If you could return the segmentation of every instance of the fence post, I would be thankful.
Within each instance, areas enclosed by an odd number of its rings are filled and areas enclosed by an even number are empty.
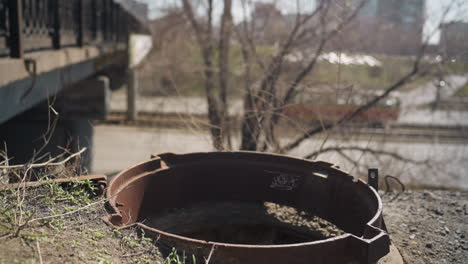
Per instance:
[[[91,9],[87,11],[91,13],[91,17],[88,18],[92,20],[91,21],[90,26],[91,24],[90,31],[90,39],[92,43],[98,39],[98,27],[99,23],[98,21],[97,6],[97,2],[96,0],[92,0],[90,6],[91,4]]]
[[[104,18],[103,33],[103,37],[105,42],[109,41],[109,36],[110,32],[109,28],[111,27],[110,12],[111,14],[110,5],[110,1],[108,0],[104,0],[104,11],[103,9],[104,14]]]
[[[22,4],[22,0],[9,0],[8,3],[9,13],[10,35],[10,44],[9,42],[10,50],[10,56],[14,58],[22,58],[24,54],[24,42],[23,27]]]
[[[85,25],[85,15],[84,11],[85,7],[84,4],[84,0],[78,0],[78,40],[77,38],[78,45],[79,47],[83,47],[85,40],[84,41],[85,35],[84,37]]]
[[[60,35],[61,23],[61,17],[60,6],[61,0],[55,0],[53,6],[52,14],[54,19],[53,22],[53,26],[54,32],[52,37],[53,39],[53,45],[54,49],[60,49],[61,47],[61,39]]]
[[[378,169],[374,168],[370,168],[369,170],[368,168],[368,184],[372,187],[377,191],[378,191],[379,185],[379,173]]]
[[[127,119],[132,121],[137,119],[138,116],[137,101],[139,87],[138,77],[139,79],[138,70],[136,69],[129,68],[128,70],[127,97]]]

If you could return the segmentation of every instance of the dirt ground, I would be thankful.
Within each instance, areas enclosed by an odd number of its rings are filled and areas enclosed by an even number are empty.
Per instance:
[[[80,214],[80,216],[60,220],[60,227],[54,226],[49,226],[35,227],[33,231],[28,227],[20,237],[4,238],[0,240],[0,263],[22,263],[26,264],[53,263],[121,263],[125,264],[136,263],[164,263],[158,249],[153,245],[151,240],[137,235],[136,230],[129,230],[120,232],[109,227],[98,217],[101,214],[95,210],[89,210]]]
[[[99,197],[95,197],[87,203],[92,205],[76,212],[74,211],[87,205],[72,203],[61,196],[55,203],[47,203],[49,197],[36,194],[31,198],[30,205],[36,205],[36,211],[32,219],[49,215],[58,216],[44,221],[38,221],[24,227],[18,236],[12,236],[4,226],[0,227],[0,263],[138,263],[165,263],[158,243],[133,229],[119,231],[105,224],[100,218],[107,214]],[[393,200],[393,194],[383,196],[385,219],[392,241],[399,249],[407,263],[465,263],[468,258],[468,243],[466,238],[468,231],[468,192],[430,191],[408,191]],[[278,211],[277,215],[284,217],[290,214]],[[0,196],[2,203],[8,203],[4,196]],[[274,206],[267,209],[275,210]],[[3,221],[10,218],[2,217]],[[29,210],[26,205],[25,210]],[[71,214],[59,216],[67,213]]]
[[[409,191],[402,194],[396,199],[392,201],[392,196],[383,196],[384,208],[384,218],[391,238],[393,242],[399,250],[407,264],[440,264],[444,263],[459,264],[463,264],[468,263],[468,192],[430,191]]]
[[[159,250],[150,239],[136,229],[129,229],[120,231],[107,225],[102,219],[107,213],[103,196],[97,196],[89,189],[87,184],[76,183],[66,186],[51,183],[39,188],[17,189],[0,191],[0,264],[19,263],[29,264],[44,263],[163,263],[164,262]]]
[[[330,238],[345,233],[330,222],[291,207],[267,202],[263,203],[243,202],[210,202],[193,205],[187,208],[173,209],[145,218],[145,224],[175,234],[202,240],[235,244],[274,245],[303,243]],[[180,224],[180,219],[185,219],[183,225]]]

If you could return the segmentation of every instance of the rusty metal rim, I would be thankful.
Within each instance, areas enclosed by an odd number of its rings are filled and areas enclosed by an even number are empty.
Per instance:
[[[155,232],[163,234],[167,236],[182,240],[185,240],[190,242],[205,243],[228,246],[245,247],[270,248],[275,248],[288,247],[310,245],[314,245],[322,243],[325,243],[340,239],[345,239],[350,237],[354,237],[361,240],[363,239],[353,234],[348,233],[330,238],[314,241],[302,243],[298,243],[279,245],[257,245],[245,244],[225,243],[209,241],[202,240],[178,235],[155,228],[146,225],[142,223],[133,223],[135,224],[125,225],[118,228],[127,228],[136,225],[145,229]],[[375,215],[366,225],[372,228],[376,228],[372,224],[376,222],[381,215],[382,211],[382,204],[381,199],[377,192],[373,188],[369,188],[374,192],[375,196],[378,201],[379,205],[378,211]],[[135,182],[142,178],[157,172],[166,169],[162,168],[155,171],[146,173],[139,176],[133,179],[123,186],[116,191],[116,194],[127,188]],[[116,212],[120,212],[119,211],[111,202],[111,205]],[[107,197],[110,202],[113,196],[109,196],[109,192],[107,192],[108,197]],[[143,162],[131,168],[137,167],[148,162]],[[358,179],[362,184],[366,184],[363,180]],[[115,177],[117,178],[120,174]]]
[[[137,223],[127,226],[120,227],[121,229],[125,229],[132,226],[138,226],[144,229],[163,234],[166,236],[190,242],[204,243],[212,245],[227,246],[231,246],[249,248],[255,247],[256,248],[286,248],[293,247],[306,246],[317,245],[322,243],[326,243],[341,239],[345,239],[350,237],[354,237],[358,239],[362,239],[351,234],[345,234],[331,238],[314,241],[302,243],[285,244],[277,245],[266,245],[244,244],[226,243],[210,241],[202,240],[178,235],[170,233],[154,228],[152,228],[142,223]]]
[[[390,245],[388,235],[384,230],[384,226],[382,216],[382,202],[376,190],[360,179],[356,179],[332,164],[324,162],[317,162],[323,165],[327,165],[331,169],[351,177],[353,182],[358,184],[359,188],[365,188],[372,193],[372,197],[377,204],[375,214],[367,222],[365,226],[374,234],[369,238],[364,238],[348,232],[342,235],[326,239],[302,243],[275,245],[262,245],[240,244],[227,243],[208,241],[181,236],[148,226],[138,222],[133,224],[118,222],[122,220],[122,214],[125,212],[118,209],[118,204],[116,200],[116,196],[139,181],[151,175],[170,169],[164,162],[164,154],[157,156],[152,156],[152,160],[140,163],[118,174],[111,183],[107,195],[108,200],[113,214],[105,221],[119,228],[126,228],[132,226],[138,226],[148,231],[172,240],[194,244],[209,246],[217,246],[230,248],[259,249],[285,249],[298,248],[306,246],[324,245],[333,242],[348,240],[355,240],[360,244],[364,243],[367,249],[382,246],[384,248]],[[294,159],[283,155],[262,154],[258,155],[268,155],[272,157],[279,158]],[[152,169],[140,171],[141,168],[151,168],[158,159],[160,160],[160,167],[156,166]],[[113,190],[113,183],[120,182],[120,186],[115,190]],[[381,258],[383,256],[382,252],[388,253],[387,249],[378,250]],[[259,154],[254,152],[235,152],[242,154]],[[127,176],[132,170],[135,171],[135,175]],[[308,160],[301,160],[305,162],[312,162]],[[195,153],[199,155],[205,153]]]

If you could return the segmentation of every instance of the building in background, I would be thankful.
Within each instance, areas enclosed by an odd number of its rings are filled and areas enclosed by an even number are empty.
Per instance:
[[[360,10],[353,25],[352,35],[347,36],[345,42],[347,46],[355,51],[363,52],[382,53],[396,55],[415,55],[420,48],[423,41],[423,33],[426,5],[425,0],[369,0]],[[358,6],[361,0],[351,0],[351,5]]]
[[[426,0],[367,0],[364,5],[360,6],[363,0],[333,0],[323,20],[321,16],[316,16],[304,25],[310,29],[308,33],[311,37],[308,39],[315,39],[317,35],[323,34],[322,30],[330,31],[338,27],[345,18],[350,16],[356,9],[360,8],[355,18],[333,39],[327,45],[325,49],[330,50],[339,50],[351,52],[396,55],[416,55],[421,48],[424,41],[423,31],[425,22],[426,6]],[[253,26],[254,34],[262,44],[275,44],[286,38],[297,22],[297,13],[284,14],[274,3],[257,2],[252,13]],[[310,44],[305,45],[310,48]]]
[[[315,35],[321,34],[320,27],[325,26],[329,31],[335,28],[346,18],[359,8],[357,16],[327,45],[326,50],[339,50],[351,52],[396,55],[415,55],[420,49],[423,42],[423,31],[425,20],[426,0],[368,0],[361,7],[362,0],[333,0],[325,21],[326,25],[319,25],[324,22],[317,16],[308,22],[306,26],[316,30]],[[281,15],[280,11],[272,4],[261,3],[256,5],[252,16],[256,21],[257,28],[266,24],[266,32],[271,31],[278,32],[285,27],[281,25],[286,23],[286,30],[290,31],[296,22],[297,14],[289,14]]]
[[[129,11],[142,22],[147,22],[148,20],[149,8],[147,3],[144,3],[140,1],[134,0],[120,0],[121,5]]]
[[[448,56],[455,58],[462,59],[468,61],[468,22],[457,21],[455,22],[447,23],[441,25],[441,32],[440,47],[442,52]]]
[[[255,35],[261,43],[268,44],[273,44],[278,42],[288,31],[288,26],[286,22],[285,18],[282,13],[277,7],[275,3],[267,3],[257,2],[252,13],[253,30]]]

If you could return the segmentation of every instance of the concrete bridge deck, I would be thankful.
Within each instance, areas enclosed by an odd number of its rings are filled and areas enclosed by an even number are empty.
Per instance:
[[[143,22],[133,15],[116,0],[0,0],[0,155],[8,157],[10,164],[22,164],[34,161],[37,156],[49,155],[54,156],[63,155],[64,149],[70,152],[76,152],[84,147],[88,149],[81,157],[81,166],[90,168],[90,158],[93,141],[93,131],[92,120],[104,118],[107,112],[109,91],[122,87],[126,82],[132,88],[132,70],[135,54],[133,41],[140,35],[151,35]],[[151,42],[153,38],[145,36]]]
[[[58,50],[52,50],[29,53],[24,56],[24,59],[16,59],[10,58],[0,59],[0,104],[2,111],[0,111],[0,123],[5,121],[45,100],[50,97],[55,95],[66,87],[89,78],[100,73],[108,76],[113,71],[119,71],[125,75],[127,56],[127,50],[125,45],[109,45],[102,49],[92,46],[77,48],[72,47]]]
[[[32,1],[16,0],[0,0],[0,124],[23,112],[72,85],[84,80],[100,75],[105,75],[112,79],[110,88],[116,88],[122,81],[122,76],[126,75],[129,63],[129,42],[131,34],[148,32],[143,23],[114,0],[36,0]]]

